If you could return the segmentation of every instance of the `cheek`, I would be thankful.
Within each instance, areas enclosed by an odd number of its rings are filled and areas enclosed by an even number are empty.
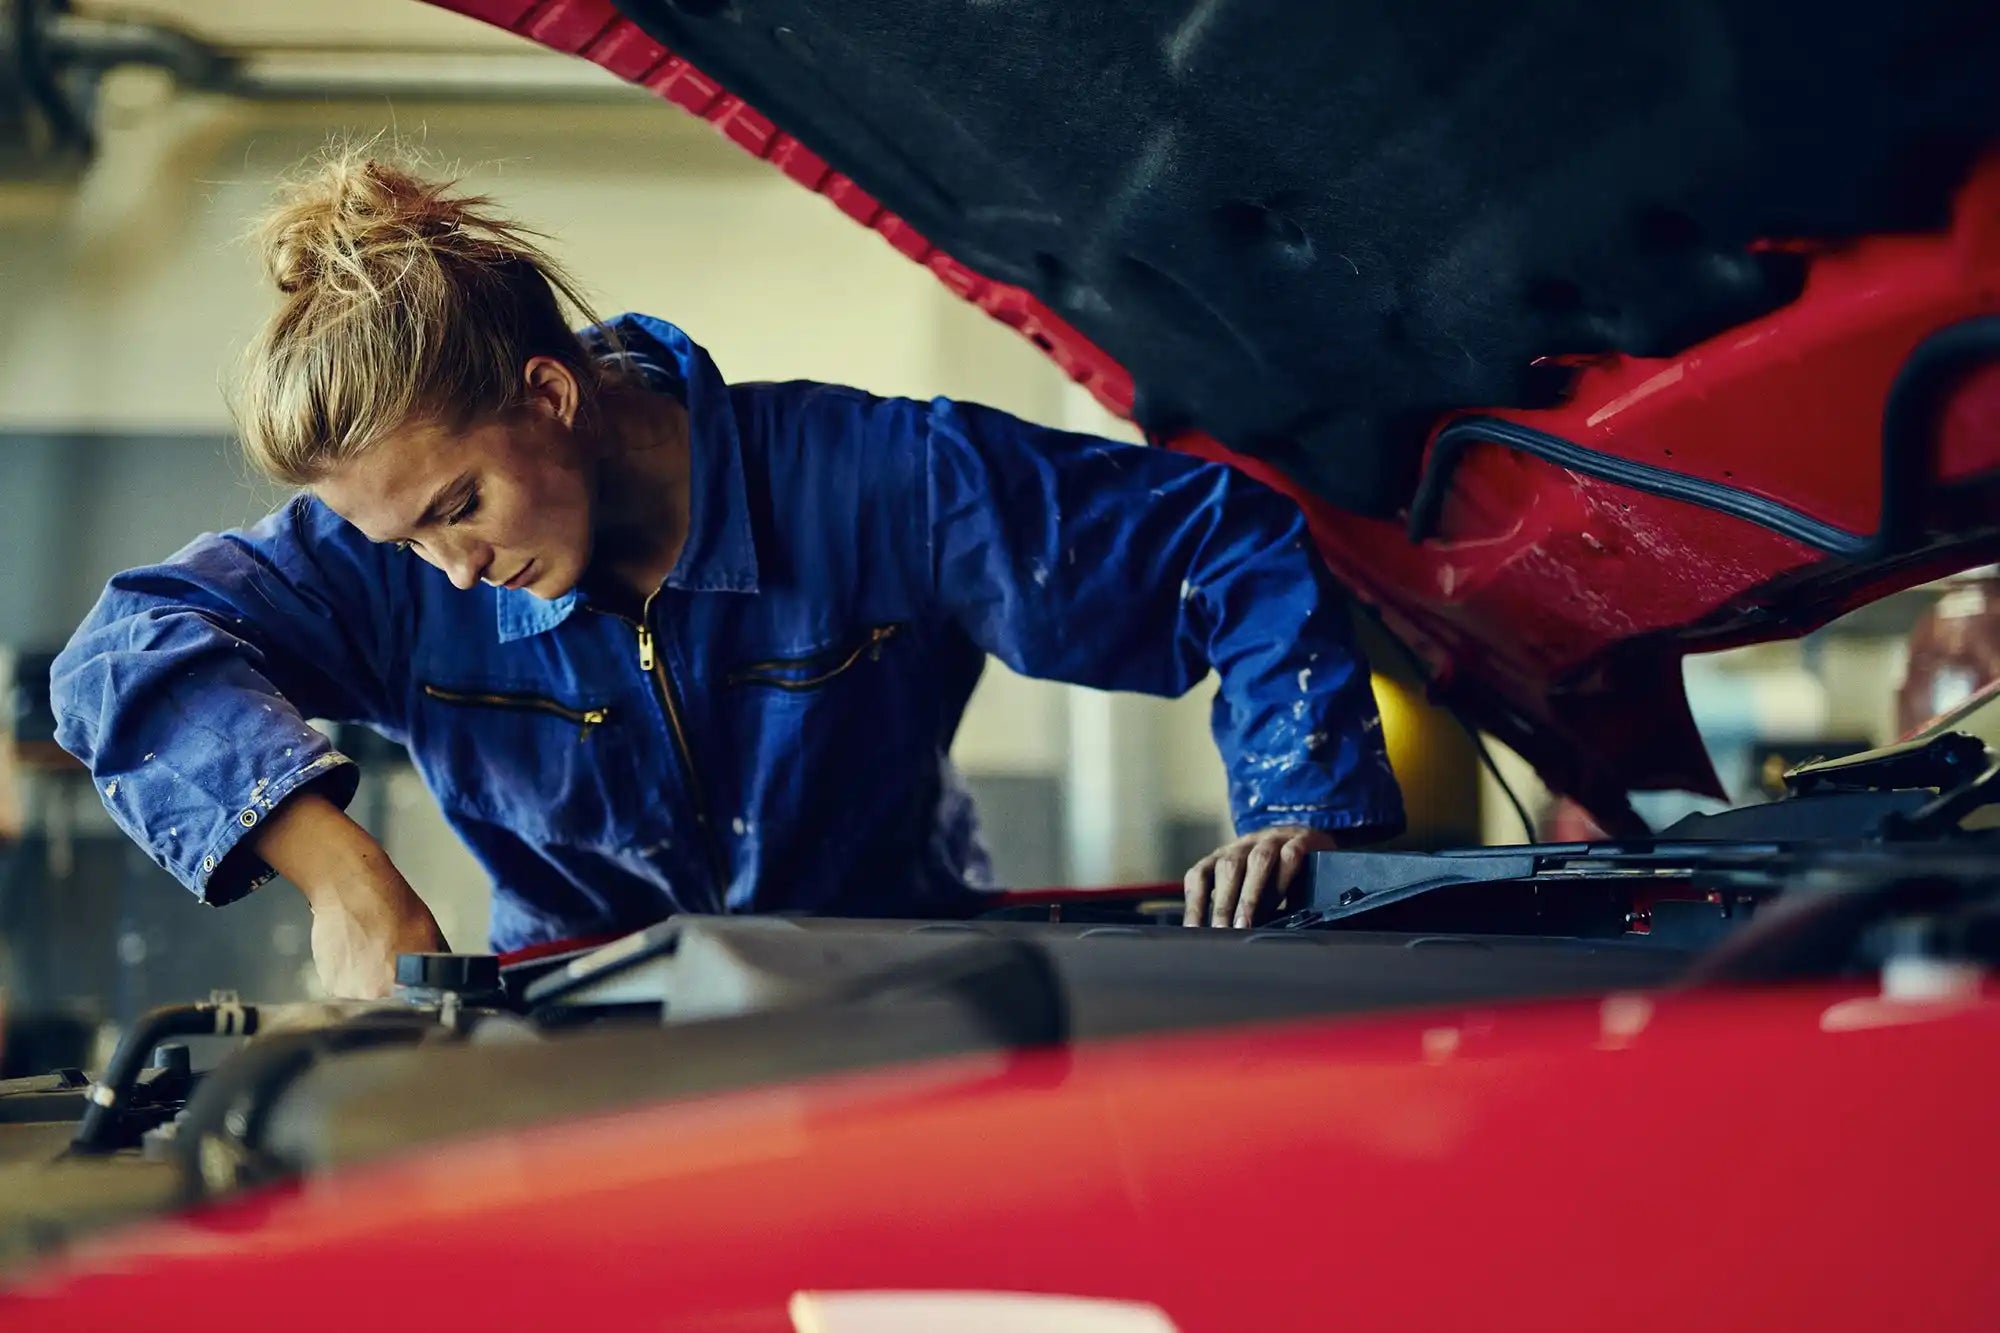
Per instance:
[[[502,546],[573,547],[586,541],[590,520],[589,493],[581,477],[567,470],[548,469],[512,496],[504,514],[496,524],[495,543]]]

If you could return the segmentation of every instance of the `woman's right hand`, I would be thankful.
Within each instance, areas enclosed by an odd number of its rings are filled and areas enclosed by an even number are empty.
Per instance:
[[[397,886],[369,886],[359,894],[322,907],[320,899],[313,899],[312,951],[321,982],[329,995],[344,998],[378,998],[388,995],[394,986],[396,955],[406,952],[441,952],[447,947],[431,911],[396,874]]]
[[[447,946],[432,914],[371,835],[324,797],[310,791],[294,794],[260,830],[253,849],[268,865],[302,889],[313,910],[312,949],[320,980],[330,995],[343,998],[379,998],[391,993],[398,953],[443,951]]]

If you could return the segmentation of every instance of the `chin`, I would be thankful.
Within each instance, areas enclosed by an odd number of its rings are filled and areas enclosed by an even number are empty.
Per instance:
[[[576,584],[576,578],[566,570],[540,571],[533,580],[519,589],[544,600],[551,601],[557,600],[571,592]]]

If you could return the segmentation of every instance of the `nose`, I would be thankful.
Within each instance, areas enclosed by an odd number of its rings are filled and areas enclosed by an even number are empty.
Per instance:
[[[465,591],[476,587],[491,564],[491,550],[482,544],[457,546],[441,554],[440,564],[455,587]]]

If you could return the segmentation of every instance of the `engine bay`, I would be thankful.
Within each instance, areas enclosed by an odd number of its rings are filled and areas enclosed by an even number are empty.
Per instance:
[[[976,919],[919,921],[682,915],[603,946],[502,964],[494,955],[403,955],[391,999],[258,1004],[228,993],[157,1010],[132,1028],[96,1079],[72,1067],[0,1085],[0,1264],[19,1265],[108,1226],[312,1178],[431,1145],[657,1103],[921,1061],[1011,1054],[1184,1031],[1402,1011],[1477,1012],[1489,1006],[1675,988],[1883,974],[1895,959],[1972,957],[1991,944],[1990,858],[1959,842],[1899,847],[1664,839],[1647,845],[1579,844],[1434,853],[1321,852],[1296,910],[1254,931],[1189,930],[1178,926],[1178,901],[1135,896],[1009,907]]]

